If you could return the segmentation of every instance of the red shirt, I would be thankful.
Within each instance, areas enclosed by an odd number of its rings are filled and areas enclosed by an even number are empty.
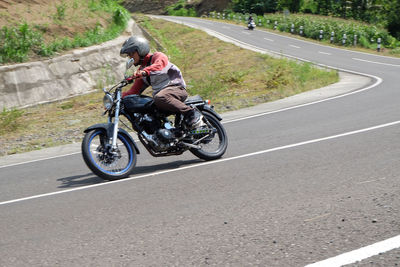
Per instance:
[[[186,89],[186,85],[184,81],[181,73],[178,67],[169,62],[167,56],[161,52],[155,52],[154,54],[150,54],[146,55],[139,69],[144,71],[147,73],[147,77],[144,77],[140,79],[136,79],[134,83],[130,89],[122,94],[122,97],[133,94],[139,94],[143,92],[150,84],[153,88],[153,95],[168,86],[174,85],[175,86],[181,86]]]

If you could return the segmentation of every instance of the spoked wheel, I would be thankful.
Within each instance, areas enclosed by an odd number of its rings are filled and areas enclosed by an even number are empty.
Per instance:
[[[132,171],[136,164],[136,159],[137,159],[135,147],[130,138],[124,134],[118,132],[117,145],[117,149],[112,149],[111,141],[107,139],[105,131],[98,129],[86,133],[82,143],[82,155],[86,164],[95,174],[104,179],[109,180],[115,180],[128,177]]]
[[[220,158],[225,152],[227,148],[228,142],[226,131],[218,119],[210,113],[203,112],[203,121],[205,125],[200,128],[195,130],[195,139],[194,144],[200,146],[200,149],[192,148],[190,150],[194,155],[202,159],[207,160],[212,160]],[[200,142],[196,142],[196,140],[200,140]]]

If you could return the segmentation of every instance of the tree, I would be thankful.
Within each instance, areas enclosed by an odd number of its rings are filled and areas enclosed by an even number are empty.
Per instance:
[[[261,15],[265,13],[272,13],[277,11],[277,0],[234,0],[232,1],[233,5],[233,10],[236,12],[246,12],[255,13]]]
[[[317,13],[326,16],[330,14],[332,9],[332,0],[318,0],[317,2],[316,0],[317,9]]]
[[[299,12],[303,1],[301,0],[278,0],[278,5],[277,5],[279,10],[282,10],[287,9],[291,12]]]
[[[391,2],[389,9],[387,21],[388,21],[388,31],[395,37],[400,40],[400,0],[395,0]]]

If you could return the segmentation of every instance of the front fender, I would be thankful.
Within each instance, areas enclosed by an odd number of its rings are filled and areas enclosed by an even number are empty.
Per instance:
[[[114,127],[114,123],[104,123],[100,124],[96,124],[91,126],[84,130],[84,134],[93,130],[100,129],[104,130],[106,132],[107,138],[111,138],[113,134]],[[133,144],[137,154],[140,154],[140,152],[134,140],[129,133],[125,130],[121,128],[120,128],[117,130],[129,138]]]

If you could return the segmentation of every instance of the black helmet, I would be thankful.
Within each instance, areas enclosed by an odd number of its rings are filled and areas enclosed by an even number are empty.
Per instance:
[[[148,40],[140,36],[133,36],[129,38],[124,42],[120,51],[120,55],[124,57],[128,55],[128,53],[132,53],[136,51],[137,51],[140,57],[145,57],[150,51],[150,46]]]

